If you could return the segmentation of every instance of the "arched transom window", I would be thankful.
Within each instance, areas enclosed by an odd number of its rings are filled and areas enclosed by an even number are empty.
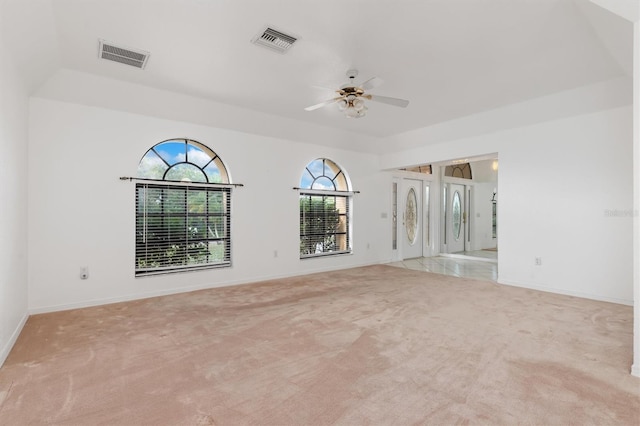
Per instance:
[[[325,158],[319,158],[307,164],[301,176],[299,205],[300,211],[300,257],[305,258],[333,254],[350,253],[351,215],[352,195],[348,178],[344,171],[334,162]]]
[[[301,178],[300,187],[302,189],[349,191],[349,186],[346,176],[337,164],[327,158],[320,158],[311,162],[306,166]]]
[[[467,179],[472,179],[472,171],[470,163],[462,163],[460,164],[456,164],[450,165],[445,167],[445,176],[452,177],[462,178]]]
[[[186,139],[177,139],[162,142],[149,149],[140,162],[138,169],[138,177],[166,181],[185,181],[209,183],[229,183],[228,173],[220,158],[209,148],[197,141]]]
[[[138,177],[141,181],[136,184],[136,276],[224,266],[229,266],[231,262],[230,208],[231,204],[231,187],[227,170],[221,159],[210,148],[199,142],[187,139],[171,139],[157,144],[148,150],[139,162]]]

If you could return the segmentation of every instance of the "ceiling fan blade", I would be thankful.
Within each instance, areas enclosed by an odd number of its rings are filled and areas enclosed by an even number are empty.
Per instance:
[[[344,98],[341,96],[320,103],[304,108],[307,111],[312,111],[318,109],[336,102]]]
[[[404,108],[408,106],[409,102],[408,100],[390,97],[375,95],[371,95],[370,94],[362,96],[370,100]]]
[[[369,90],[376,87],[380,86],[383,82],[384,81],[380,78],[378,77],[374,77],[370,79],[361,84],[360,87],[365,90]]]

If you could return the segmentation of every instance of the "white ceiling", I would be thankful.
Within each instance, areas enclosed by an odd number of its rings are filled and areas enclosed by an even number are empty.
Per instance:
[[[33,91],[59,69],[65,68],[185,94],[290,118],[376,137],[384,137],[570,89],[631,75],[633,24],[586,0],[197,0],[3,0],[2,32]],[[332,92],[312,86],[337,87],[346,82],[345,72],[352,67],[360,70],[359,82],[378,75],[385,83],[370,93],[409,99],[411,104],[406,109],[370,102],[368,116],[358,120],[344,118],[334,106],[309,113],[302,108],[333,97]],[[98,59],[98,38],[152,53],[145,71]],[[249,43],[267,25],[300,38],[284,56]]]

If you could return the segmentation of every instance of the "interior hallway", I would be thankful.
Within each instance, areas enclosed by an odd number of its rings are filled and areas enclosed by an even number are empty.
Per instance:
[[[439,256],[435,257],[421,257],[390,263],[387,265],[415,270],[442,274],[452,276],[485,280],[496,282],[497,280],[498,267],[497,262],[491,259],[483,260],[478,260],[460,257]]]

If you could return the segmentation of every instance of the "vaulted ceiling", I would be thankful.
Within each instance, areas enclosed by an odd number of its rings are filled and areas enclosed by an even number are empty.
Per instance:
[[[69,69],[173,92],[374,137],[385,137],[531,99],[605,81],[632,76],[632,24],[588,0],[162,0],[3,0],[1,23],[4,36],[33,93],[59,69]],[[357,83],[377,75],[385,82],[370,93],[411,100],[406,109],[370,102],[367,117],[347,120],[334,105],[308,113],[303,108],[335,96],[330,89],[346,83],[345,72],[353,67],[360,71]],[[98,59],[98,39],[147,51],[151,54],[144,70]],[[287,54],[278,54],[249,42],[268,25],[299,38]]]

